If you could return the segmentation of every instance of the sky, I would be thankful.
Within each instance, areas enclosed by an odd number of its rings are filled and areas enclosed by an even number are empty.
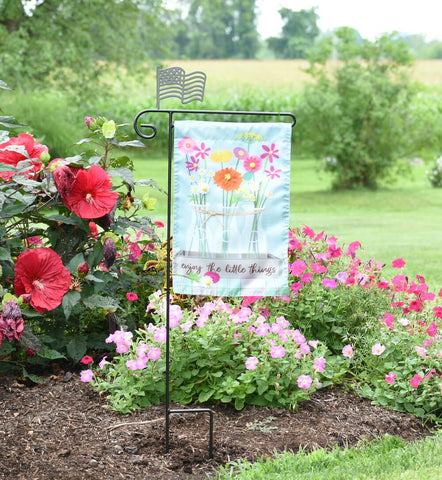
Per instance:
[[[319,16],[318,27],[323,32],[342,26],[349,26],[358,30],[362,37],[372,41],[381,34],[395,31],[408,34],[421,34],[425,36],[426,41],[437,40],[442,41],[442,0],[257,0],[257,4],[260,14],[258,18],[258,30],[262,38],[267,38],[271,36],[278,36],[281,31],[282,23],[278,10],[283,6],[295,11],[317,7],[316,12]]]

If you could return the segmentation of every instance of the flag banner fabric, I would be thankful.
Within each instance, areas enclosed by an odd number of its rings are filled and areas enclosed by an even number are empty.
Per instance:
[[[216,122],[188,120],[174,122],[174,162],[173,166],[174,200],[172,266],[173,292],[194,295],[225,296],[276,296],[288,294],[288,259],[287,255],[289,223],[290,183],[291,124],[284,122],[256,123]]]

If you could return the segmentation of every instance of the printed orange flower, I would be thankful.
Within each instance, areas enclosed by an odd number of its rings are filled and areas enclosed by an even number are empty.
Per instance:
[[[42,169],[42,163],[40,159],[43,152],[47,152],[48,148],[44,145],[37,143],[31,135],[23,133],[15,137],[11,138],[6,142],[0,145],[0,163],[2,163],[16,168],[18,163],[26,160],[30,162],[30,167],[26,174],[31,176]],[[2,171],[0,174],[0,178],[7,181],[11,179],[15,172],[11,171]],[[26,152],[26,154],[13,150],[17,147],[22,147]]]
[[[27,293],[31,295],[30,305],[40,312],[44,312],[55,309],[61,302],[65,293],[68,291],[71,283],[71,278],[69,270],[64,266],[61,259],[56,252],[49,248],[45,247],[38,247],[23,251],[18,257],[15,267],[15,279],[14,284],[16,297]]]
[[[67,181],[72,183],[70,186],[64,185],[63,191],[59,192],[67,208],[72,211],[80,217],[86,219],[97,219],[111,212],[114,207],[119,194],[111,191],[112,184],[106,171],[98,165],[92,165],[89,170],[79,169],[73,178],[68,177]]]
[[[215,184],[224,190],[229,191],[233,191],[239,188],[243,180],[241,174],[233,168],[225,168],[215,173],[214,180]]]

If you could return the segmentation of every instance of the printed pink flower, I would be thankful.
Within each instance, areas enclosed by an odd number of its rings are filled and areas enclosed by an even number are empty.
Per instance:
[[[391,372],[389,372],[389,373],[385,375],[385,381],[390,384],[394,384],[397,376],[395,373]]]
[[[415,388],[417,388],[419,385],[423,380],[423,379],[419,374],[415,374],[411,379],[410,381],[410,385]]]
[[[246,359],[245,365],[247,370],[255,370],[257,367],[257,363],[258,365],[259,361],[257,357],[250,357]]]
[[[129,300],[131,302],[138,300],[138,295],[136,293],[132,292],[127,292],[126,295],[127,300]]]
[[[392,261],[392,267],[395,268],[403,268],[405,266],[405,262],[402,258],[398,258]]]
[[[275,169],[275,168],[272,164],[269,169],[270,170],[265,170],[265,173],[268,174],[266,175],[272,179],[272,180],[276,178],[280,178],[280,173],[283,171],[280,169]]]
[[[218,273],[214,272],[207,272],[203,275],[210,278],[213,284],[214,283],[218,283],[220,279],[220,275]]]
[[[236,147],[238,148],[234,148],[233,152],[236,158],[241,159],[239,160],[244,160],[248,158],[248,152],[244,149],[240,147]]]
[[[198,171],[199,165],[199,159],[198,159],[193,156],[191,156],[191,159],[186,161],[185,165],[189,172],[196,171],[194,172]]]
[[[178,143],[178,147],[180,151],[186,154],[188,154],[194,151],[195,149],[196,144],[195,140],[189,137],[183,137]]]
[[[10,138],[7,142],[0,144],[0,163],[8,165],[12,167],[17,168],[18,163],[22,161],[29,161],[30,167],[25,173],[28,177],[40,171],[42,167],[42,163],[40,159],[42,153],[48,151],[47,147],[36,142],[32,136],[26,133],[22,133],[16,137]],[[15,173],[14,171],[0,171],[0,176],[3,180],[8,181],[12,178]],[[15,148],[24,150],[27,154],[12,150]]]
[[[312,377],[308,375],[300,375],[297,380],[298,387],[304,389],[309,389],[313,381]]]
[[[211,149],[212,148],[206,147],[204,142],[202,142],[200,146],[201,147],[195,146],[194,149],[196,152],[197,150],[196,157],[200,157],[204,160],[206,156],[208,156]]]
[[[44,312],[55,309],[61,302],[65,294],[69,289],[71,282],[71,278],[69,270],[64,266],[61,259],[56,252],[49,248],[45,247],[38,247],[23,251],[18,257],[15,267],[15,280],[14,284],[16,297],[27,293],[31,295],[30,305],[40,312]]]
[[[268,158],[271,164],[272,163],[274,158],[279,158],[279,155],[276,154],[280,151],[275,148],[275,144],[273,142],[270,147],[266,146],[267,145],[262,145],[262,147],[265,152],[261,156],[262,159]]]
[[[259,157],[253,156],[249,156],[251,157],[246,158],[243,162],[244,169],[248,172],[255,173],[253,172],[259,171],[262,166],[262,161]]]
[[[80,361],[80,363],[87,365],[88,364],[93,362],[93,358],[90,356],[89,355],[85,355]]]
[[[343,347],[342,352],[343,356],[347,358],[353,358],[354,354],[354,350],[352,346],[351,345],[347,345]]]
[[[94,375],[92,370],[88,369],[89,370],[85,370],[80,373],[80,377],[81,381],[87,383],[91,381],[92,381]]]
[[[372,346],[372,354],[376,356],[380,356],[385,350],[386,347],[383,345],[379,343],[377,343]]]
[[[275,345],[270,348],[270,354],[272,358],[283,358],[285,355],[285,350],[284,346],[280,345]]]

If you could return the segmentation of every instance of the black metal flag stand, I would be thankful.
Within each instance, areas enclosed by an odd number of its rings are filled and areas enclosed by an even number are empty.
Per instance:
[[[165,402],[165,417],[166,453],[170,450],[170,414],[208,413],[210,422],[209,431],[209,458],[213,458],[213,411],[209,408],[196,408],[174,409],[170,408],[170,305],[171,283],[171,217],[172,205],[171,201],[172,181],[172,165],[174,114],[236,115],[247,116],[265,116],[288,117],[292,119],[292,128],[296,123],[296,118],[292,113],[280,112],[236,111],[175,109],[160,109],[160,103],[162,99],[174,97],[180,98],[183,105],[196,100],[203,101],[206,77],[205,73],[198,71],[186,74],[182,68],[176,67],[161,69],[157,68],[157,109],[146,109],[139,112],[134,119],[134,129],[141,138],[148,140],[155,138],[157,130],[154,124],[140,123],[143,116],[150,113],[168,113],[168,145],[167,196],[166,257],[166,365],[165,379],[166,383]],[[141,129],[150,129],[150,133],[143,133]]]

